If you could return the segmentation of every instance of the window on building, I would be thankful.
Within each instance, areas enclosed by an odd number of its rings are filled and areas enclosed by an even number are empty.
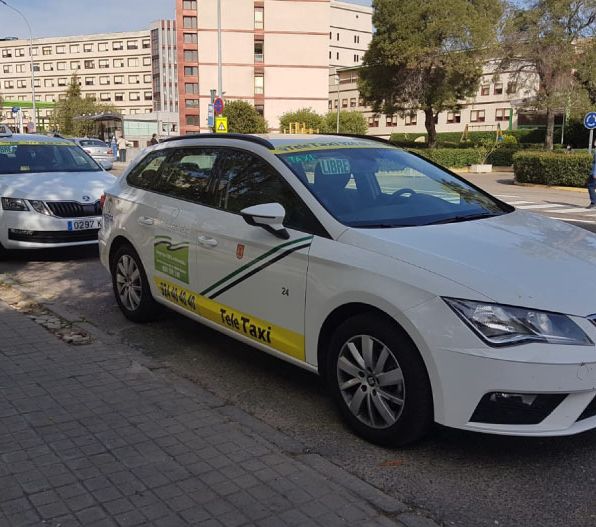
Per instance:
[[[73,71],[79,70],[80,68],[80,62],[78,61],[71,61],[70,64],[70,69]]]
[[[184,75],[187,76],[197,76],[198,74],[198,67],[194,66],[185,66],[184,69]]]
[[[66,62],[59,62],[56,64],[58,72],[59,71],[65,71],[66,69]]]
[[[54,87],[54,80],[52,79],[44,79],[44,87],[48,88],[50,87]]]
[[[186,99],[185,102],[185,106],[189,108],[198,107],[199,107],[199,100],[193,99]]]
[[[377,115],[373,115],[368,117],[368,126],[369,128],[378,127],[379,125],[379,116]]]
[[[4,88],[7,89],[14,89],[14,81],[10,80],[6,81],[4,81]]]
[[[26,88],[26,81],[24,80],[17,80],[17,88]]]
[[[262,116],[264,116],[264,105],[262,104],[256,104],[255,106],[255,110]]]
[[[127,50],[135,50],[139,49],[139,46],[138,41],[134,40],[130,40],[132,41],[127,41],[126,46],[127,46]]]
[[[353,108],[357,107],[357,99],[355,98],[350,98],[350,107]]]
[[[114,84],[116,85],[120,85],[124,83],[124,76],[122,75],[118,75],[114,76]]]
[[[330,61],[332,57],[332,53],[330,50],[329,52],[329,59]]]
[[[194,50],[184,50],[184,61],[188,63],[194,63],[198,62],[198,51]]]
[[[448,112],[447,115],[447,122],[448,124],[459,123],[461,122],[461,112],[457,111],[455,112]]]
[[[151,57],[143,57],[143,66],[150,66],[151,64]]]
[[[48,102],[54,102],[55,100],[55,99],[54,95],[46,95],[45,97],[45,101]]]
[[[98,51],[108,51],[108,42],[101,42],[99,43],[98,44]]]
[[[386,126],[389,127],[393,127],[397,126],[397,116],[395,115],[386,115]]]
[[[255,95],[260,95],[264,94],[264,75],[262,74],[255,74],[254,81],[254,91]]]
[[[262,63],[264,60],[264,42],[262,41],[255,41],[254,44],[254,59],[255,63]]]
[[[331,110],[332,108],[332,104],[333,104],[331,100],[329,100],[328,103],[328,109]]]
[[[105,69],[109,68],[109,59],[99,59],[98,64],[99,69]]]
[[[354,54],[354,62],[356,62],[356,64],[359,60],[359,56],[358,54]]]
[[[12,58],[12,50],[10,49],[3,49],[2,52],[2,57],[5,58]]]
[[[40,71],[40,67],[39,63],[34,63],[33,66],[33,70],[34,72],[38,72]]]
[[[344,99],[342,99],[341,104],[342,108],[347,108],[348,106],[348,99],[346,98]]]
[[[199,90],[198,83],[185,83],[185,93],[190,94],[198,94]]]
[[[84,82],[86,86],[90,86],[94,85],[95,78],[93,77],[85,77]],[[102,78],[104,79],[108,77],[100,77],[100,81]]]
[[[114,98],[115,102],[123,102],[124,100],[124,93],[122,92],[117,92],[114,94]]]
[[[405,125],[408,126],[413,126],[417,125],[417,112],[412,111],[405,114]]]
[[[127,60],[128,67],[138,67],[139,65],[139,61],[137,57],[129,57]]]
[[[58,96],[58,100],[61,101],[67,100],[66,99],[66,93],[60,93]]]
[[[200,116],[192,115],[186,115],[186,124],[192,126],[200,126]]]
[[[148,39],[143,39],[142,42],[142,48],[145,49],[149,49],[151,45],[150,40]]]
[[[254,28],[258,30],[263,30],[264,28],[264,8],[262,7],[255,7],[254,10]]]
[[[54,71],[54,68],[52,64],[50,63],[44,63],[43,66],[43,71]]]
[[[87,69],[94,69],[95,67],[95,61],[93,60],[85,60],[84,63],[84,68]]]
[[[35,88],[39,88],[41,87],[41,83],[40,79],[34,79],[34,86]]]
[[[113,67],[116,68],[123,68],[125,63],[124,64],[124,59],[118,58],[117,59],[113,59]]]
[[[333,101],[333,105],[334,109],[337,109],[338,107],[338,101],[339,103],[338,99],[334,99]]]
[[[485,120],[485,110],[471,110],[470,115],[470,121],[473,122],[484,122]]]
[[[102,85],[109,85],[110,83],[110,77],[108,76],[100,76],[99,79],[99,84]]]
[[[7,74],[12,72],[12,65],[3,65],[3,73]]]
[[[494,84],[493,94],[495,95],[499,95],[503,94],[503,83],[501,82],[499,82]]]
[[[79,53],[79,44],[71,44],[69,47],[69,52],[72,53]]]
[[[137,75],[130,75],[129,74],[128,79],[129,84],[139,84],[140,82],[139,76]]]
[[[25,71],[25,64],[17,64],[15,67],[15,71],[18,73],[24,73]]]
[[[58,78],[58,86],[65,86],[69,83],[68,82],[67,78],[63,77],[64,78]]]
[[[100,93],[100,101],[111,101],[111,95],[112,94],[108,93],[103,92],[105,93]]]
[[[15,49],[15,57],[23,57],[25,56],[25,52],[23,48],[17,48],[19,49]]]
[[[83,51],[86,53],[93,52],[93,44],[91,43],[85,43],[83,46]]]
[[[144,100],[147,101],[151,101],[153,99],[151,91],[145,91],[144,94]]]
[[[43,47],[42,48],[42,55],[46,56],[51,55],[52,49],[50,46],[45,46]]]
[[[37,47],[33,47],[32,50],[32,54],[30,55],[34,56],[38,56],[38,49]]]
[[[509,81],[507,84],[507,94],[516,94],[518,90],[517,85],[517,83],[513,81]]]
[[[57,46],[56,47],[56,54],[65,54],[66,52],[66,46],[64,45],[59,45]]]
[[[121,41],[114,41],[112,44],[112,49],[116,51],[123,50],[124,48],[123,42]]]
[[[143,78],[143,82],[147,84],[151,83],[151,74],[144,74]]]
[[[197,10],[197,1],[195,0],[184,0],[183,3],[183,9],[192,10]]]
[[[340,56],[339,52],[336,52],[336,60],[339,60],[339,54]]]
[[[86,93],[85,96],[86,99],[95,100],[96,100],[96,94],[94,93]]]
[[[197,29],[197,17],[193,16],[184,16],[183,19],[183,28],[186,29]]]
[[[482,86],[481,84],[480,95],[483,96],[488,96],[490,93],[490,88],[489,84],[483,84]]]
[[[508,121],[510,112],[509,108],[497,108],[495,111],[495,121],[501,122]]]
[[[186,44],[197,44],[198,42],[198,35],[195,33],[184,33],[183,36],[183,42]]]
[[[359,35],[354,35],[354,43],[360,43],[360,39]]]
[[[129,100],[132,101],[139,101],[140,99],[140,92],[129,92]]]
[[[336,40],[339,41],[340,39],[340,35],[339,31],[336,35]]]

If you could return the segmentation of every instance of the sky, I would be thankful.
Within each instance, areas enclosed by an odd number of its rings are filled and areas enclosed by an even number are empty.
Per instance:
[[[78,35],[147,29],[150,22],[163,18],[174,18],[175,0],[4,0],[9,4],[21,10],[30,23],[34,37]],[[24,22],[19,15],[0,3],[0,37],[15,36],[22,38],[28,38],[28,31]],[[357,4],[370,5],[372,0],[342,0]],[[223,0],[230,3],[236,0]]]

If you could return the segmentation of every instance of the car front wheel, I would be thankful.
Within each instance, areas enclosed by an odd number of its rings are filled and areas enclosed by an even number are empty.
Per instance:
[[[135,250],[129,245],[125,245],[118,248],[112,260],[111,271],[113,288],[117,302],[124,315],[129,319],[135,322],[147,322],[155,319],[160,310],[160,306],[153,298],[145,272],[139,257]]]
[[[328,383],[341,412],[348,423],[359,435],[372,442],[387,446],[401,446],[419,439],[427,433],[433,422],[432,394],[425,366],[417,350],[409,338],[391,322],[375,314],[366,313],[352,317],[339,326],[331,338],[327,369]]]

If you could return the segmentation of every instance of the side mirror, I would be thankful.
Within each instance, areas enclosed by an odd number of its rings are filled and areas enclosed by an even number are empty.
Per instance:
[[[113,164],[111,161],[107,160],[100,160],[99,163],[101,167],[105,170],[110,170],[113,168]]]
[[[256,205],[243,209],[240,213],[244,219],[249,225],[258,226],[263,228],[274,235],[282,239],[289,239],[290,235],[283,225],[285,214],[285,209],[280,203],[269,203]]]

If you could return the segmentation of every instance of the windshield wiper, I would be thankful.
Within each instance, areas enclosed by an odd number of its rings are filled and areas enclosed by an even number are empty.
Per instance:
[[[453,223],[493,217],[497,216],[502,214],[494,213],[477,213],[479,214],[461,215],[452,217],[423,224],[424,225],[432,225]]]

